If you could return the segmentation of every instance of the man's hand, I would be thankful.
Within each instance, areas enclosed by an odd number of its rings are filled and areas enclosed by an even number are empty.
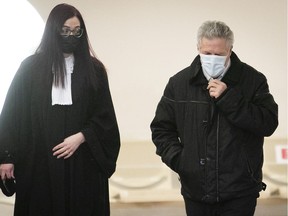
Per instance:
[[[219,80],[215,79],[213,79],[209,81],[207,88],[209,91],[210,96],[214,98],[218,98],[227,88],[227,85],[223,82]]]

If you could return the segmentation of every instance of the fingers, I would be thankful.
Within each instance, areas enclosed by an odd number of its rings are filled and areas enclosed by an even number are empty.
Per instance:
[[[66,144],[63,142],[56,146],[52,149],[53,153],[53,156],[57,156],[58,160],[60,158],[62,158],[66,159],[72,156],[74,152],[71,146],[67,144]]]
[[[1,178],[2,180],[7,179],[15,178],[14,173],[14,165],[12,164],[1,164],[0,167],[0,172]]]
[[[12,176],[10,172],[6,172],[6,176],[8,180],[9,179],[13,177]]]
[[[63,142],[55,146],[55,147],[51,150],[55,152],[56,151],[61,149],[65,147],[64,143]]]
[[[216,98],[217,98],[224,92],[227,87],[225,83],[219,80],[215,79],[216,80],[212,79],[214,80],[210,80],[208,84],[207,88],[209,91],[210,96]]]
[[[57,155],[57,158],[63,158],[64,156],[64,159],[69,158],[71,155],[72,157],[73,152],[71,150],[70,152],[67,150]]]
[[[6,175],[6,174],[1,168],[1,179],[4,180]]]
[[[11,178],[15,179],[14,173],[14,169],[12,169],[11,174]]]
[[[62,158],[66,159],[72,156],[74,153],[83,142],[85,142],[85,138],[83,134],[80,131],[79,133],[72,135],[64,139],[64,141],[56,146],[52,149],[53,153],[53,156],[57,156],[57,158]]]
[[[72,156],[74,153],[83,142],[85,142],[85,138],[83,134],[80,131],[79,133],[72,135],[64,139],[64,141],[56,146],[52,149],[53,153],[53,156],[57,156],[57,158],[62,158],[66,159]]]
[[[72,150],[71,152],[67,152],[65,157],[63,158],[66,159],[72,156],[73,154]]]
[[[211,79],[208,84],[207,89],[211,88],[212,87],[216,87],[221,85],[224,83],[222,81],[215,79]]]
[[[54,154],[53,152],[53,156],[57,156],[57,158],[63,158],[64,156],[64,159],[68,158],[74,154],[72,153],[74,153],[72,149],[69,148],[69,146],[64,146],[66,147],[58,148],[53,148]]]
[[[53,154],[55,157],[56,155],[58,159],[61,158],[65,157],[63,158],[65,159],[71,157],[73,155],[73,151],[66,150],[66,151],[61,150],[61,151],[54,152]]]

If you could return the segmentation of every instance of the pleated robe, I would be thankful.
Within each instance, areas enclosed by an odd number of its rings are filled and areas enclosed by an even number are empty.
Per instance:
[[[95,76],[92,80],[84,76],[78,65],[76,58],[72,80],[72,105],[51,105],[51,92],[53,78],[51,68],[40,53],[29,57],[23,61],[14,78],[8,92],[0,117],[0,163],[15,163],[16,191],[14,216],[103,216],[110,215],[108,180],[115,170],[120,144],[120,138],[106,72],[100,67],[94,64]],[[65,138],[78,132],[82,132],[86,140],[69,159],[57,159],[52,152],[53,147],[62,142]]]

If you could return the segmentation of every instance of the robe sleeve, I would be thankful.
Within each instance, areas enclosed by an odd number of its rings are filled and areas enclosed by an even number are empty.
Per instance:
[[[97,69],[97,82],[96,90],[90,99],[90,104],[93,104],[89,108],[92,114],[84,129],[81,131],[83,134],[95,160],[96,160],[102,171],[108,178],[115,172],[116,167],[116,163],[119,152],[120,146],[120,137],[116,118],[113,104],[109,88],[108,79],[105,70],[101,70]]]
[[[17,157],[17,146],[20,141],[19,138],[20,129],[19,128],[25,119],[20,118],[23,106],[24,106],[26,96],[25,95],[28,90],[29,86],[23,88],[26,82],[26,75],[25,71],[27,70],[27,60],[23,61],[19,68],[14,77],[7,93],[1,114],[0,119],[0,164],[5,163],[11,163],[15,164]],[[22,90],[25,89],[25,91]]]

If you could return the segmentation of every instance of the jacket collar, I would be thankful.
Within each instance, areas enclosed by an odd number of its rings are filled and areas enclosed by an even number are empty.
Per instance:
[[[237,84],[240,78],[241,74],[242,63],[238,57],[233,51],[230,57],[231,61],[231,65],[230,67],[222,79],[223,82],[230,86],[233,86]],[[192,84],[192,83],[196,85],[207,84],[207,80],[203,74],[199,55],[197,55],[193,61],[190,66],[190,73],[191,71],[190,80],[190,84]]]
[[[204,75],[202,71],[201,63],[199,54],[197,55],[191,64],[189,68],[190,68],[190,84],[200,85],[207,84],[207,80]]]

